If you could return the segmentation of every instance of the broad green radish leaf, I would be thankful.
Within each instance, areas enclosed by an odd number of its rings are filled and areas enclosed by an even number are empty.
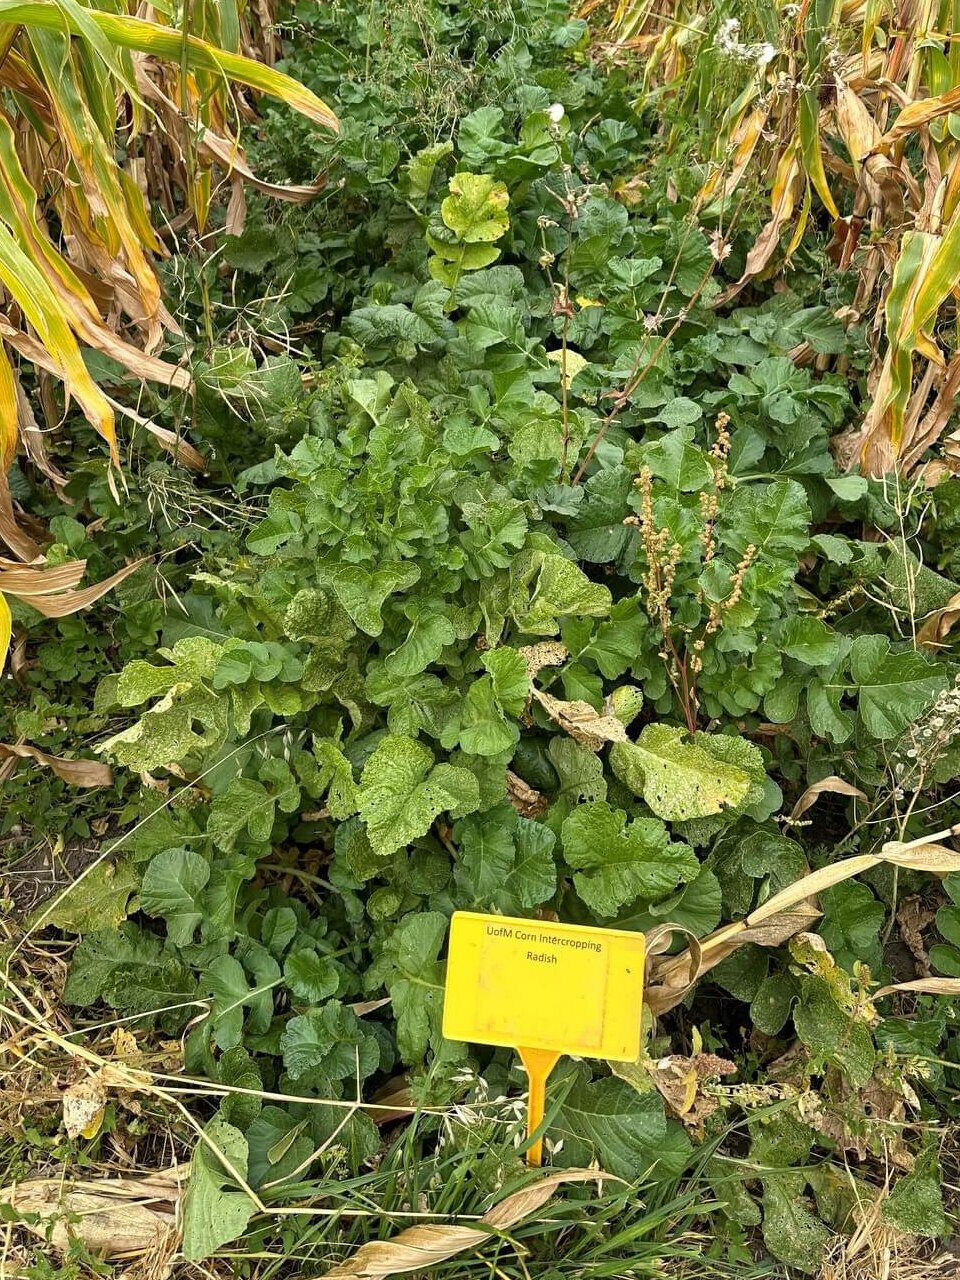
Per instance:
[[[195,999],[197,991],[196,978],[174,952],[153,935],[144,932],[128,921],[113,929],[87,934],[77,946],[64,992],[65,1003],[86,1008],[100,999],[116,1010],[127,1013],[146,1013],[184,1005]],[[179,1027],[198,1010],[194,1008],[180,1008],[171,1017]]]
[[[449,289],[455,288],[462,272],[478,271],[497,261],[501,251],[492,244],[483,243],[471,244],[464,242],[448,244],[428,232],[425,240],[435,255],[428,260],[428,269],[433,279],[438,281]]]
[[[831,666],[837,662],[844,648],[843,638],[839,636],[817,617],[797,615],[787,620],[781,633],[779,646],[783,653],[809,666]]]
[[[327,1079],[336,1080],[348,1078],[364,1080],[376,1070],[379,1064],[379,1047],[375,1034],[365,1028],[354,1012],[336,1001],[330,1000],[320,1008],[312,1009],[305,1014],[291,1018],[287,1021],[280,1039],[284,1067],[294,1081],[310,1071],[319,1070]]]
[[[846,689],[846,683],[838,673],[825,673],[822,677],[811,679],[807,685],[807,711],[813,733],[838,745],[846,741],[854,731],[854,717],[840,706]]]
[[[653,475],[662,479],[677,491],[685,493],[708,489],[714,483],[714,473],[707,454],[692,443],[696,434],[696,428],[692,425],[680,425],[677,429],[669,432],[654,444],[644,447],[641,452],[642,462],[649,468]],[[685,401],[681,398],[662,412],[662,419]],[[697,421],[701,416],[699,406],[694,405]]]
[[[562,829],[563,858],[574,870],[574,885],[579,896],[598,915],[613,916],[624,906],[639,898],[660,899],[673,892],[679,883],[692,880],[699,872],[699,862],[687,845],[671,841],[665,825],[657,819],[641,818],[628,822],[624,812],[613,808],[604,801],[579,805],[564,821]]]
[[[553,853],[556,838],[553,832],[541,823],[534,820],[520,817],[515,828],[515,862],[505,881],[505,893],[507,897],[515,897],[523,908],[530,909],[548,900],[556,892],[557,876]]]
[[[207,833],[217,850],[229,851],[245,830],[254,841],[264,842],[269,840],[275,820],[276,798],[259,781],[244,777],[234,779],[225,790],[214,798],[207,823]]]
[[[862,1087],[872,1076],[877,1054],[869,1030],[862,1021],[856,1021],[848,1011],[839,1005],[828,982],[816,976],[804,976],[801,980],[800,999],[794,1010],[794,1022],[798,1037],[810,1051],[815,1061],[830,1062],[838,1066],[855,1087]]]
[[[661,1176],[669,1172],[680,1152],[668,1139],[668,1127],[661,1098],[655,1091],[640,1095],[625,1081],[612,1077],[591,1082],[587,1072],[579,1071],[573,1087],[569,1090],[549,1132],[554,1141],[563,1139],[563,1148],[553,1163],[587,1167],[594,1161],[612,1174],[632,1181],[658,1162]],[[689,1150],[688,1142],[679,1163],[681,1167]]]
[[[745,770],[718,758],[705,749],[707,735],[697,734],[697,742],[691,742],[681,728],[661,724],[646,725],[636,742],[614,743],[609,756],[613,772],[660,817],[668,821],[683,821],[737,808],[746,800],[751,784],[750,774]]]
[[[428,195],[433,177],[438,165],[453,152],[453,144],[449,140],[423,148],[416,153],[404,167],[406,172],[409,195],[415,201],[424,201]],[[461,137],[463,128],[463,121],[461,121]]]
[[[547,900],[556,891],[556,869],[552,852],[557,837],[542,823],[519,817],[510,803],[502,803],[481,814],[472,814],[457,824],[453,835],[460,847],[460,862],[477,906],[495,906],[508,913],[518,907],[529,909]]]
[[[695,878],[668,898],[649,905],[641,920],[633,919],[628,927],[648,930],[661,921],[669,921],[687,929],[698,937],[703,937],[717,927],[723,916],[721,887],[716,876],[710,868],[701,868]]]
[[[242,1178],[247,1178],[248,1144],[240,1131],[217,1115],[205,1126],[204,1133],[209,1142],[198,1141],[191,1160],[190,1174],[184,1196],[182,1253],[188,1260],[200,1261],[240,1236],[256,1210],[253,1200],[237,1183],[227,1164]],[[215,1152],[222,1153],[222,1160]]]
[[[401,1059],[410,1065],[420,1062],[431,1045],[438,1050],[442,1041],[441,1024],[444,989],[444,965],[438,958],[447,935],[448,918],[439,912],[428,911],[407,915],[384,941],[381,952],[365,976],[366,990],[373,992],[383,985],[389,994],[397,1024],[397,1043]]]
[[[498,647],[483,654],[481,659],[492,680],[494,692],[498,703],[505,712],[513,716],[519,716],[523,712],[530,694],[531,683],[526,662],[517,650],[507,647]]]
[[[373,572],[358,565],[342,564],[331,567],[324,567],[321,571],[329,581],[340,603],[357,627],[369,636],[379,636],[383,630],[382,607],[387,598],[414,585],[420,579],[420,570],[413,562],[386,562]]]
[[[283,906],[268,909],[264,915],[260,932],[260,942],[276,957],[281,956],[295,936],[298,928],[298,917],[292,907]]]
[[[743,484],[736,487],[723,515],[723,540],[741,556],[749,545],[755,546],[758,557],[765,556],[775,559],[789,558],[804,550],[808,544],[811,515],[804,489],[796,480],[782,479],[769,484]]]
[[[283,970],[285,983],[298,1000],[312,1004],[319,1004],[336,993],[340,983],[340,973],[334,961],[308,948],[293,951],[286,959]]]
[[[912,649],[892,654],[889,638],[879,635],[858,636],[850,649],[850,670],[858,691],[858,711],[864,725],[873,738],[884,739],[895,737],[920,715],[947,685],[947,677],[934,663],[919,651]]]
[[[797,983],[789,974],[781,973],[764,977],[750,1003],[750,1018],[754,1028],[767,1035],[778,1035],[785,1025],[797,994]]]
[[[135,724],[103,743],[98,749],[128,767],[141,771],[163,767],[218,744],[226,736],[232,699],[236,717],[237,700],[245,691],[232,689],[229,698],[217,695],[208,687],[221,656],[222,646],[202,637],[186,637],[171,648],[158,651],[168,664],[162,666],[136,660],[126,665],[117,683],[117,701],[124,707],[139,706],[160,694],[159,700],[145,712]],[[247,698],[249,712],[260,700],[259,692]]]
[[[629,510],[628,501],[634,487],[634,475],[626,466],[599,471],[588,479],[583,487],[583,498],[576,515],[567,526],[567,538],[579,558],[594,564],[616,563],[621,566],[628,566],[639,535],[634,527],[624,524],[624,513]]]
[[[298,1119],[281,1107],[269,1105],[264,1107],[245,1132],[249,1147],[249,1183],[258,1190],[264,1183],[281,1181],[302,1168],[315,1148],[310,1132],[307,1118]]]
[[[161,768],[184,759],[193,752],[200,752],[213,746],[225,736],[228,726],[227,704],[225,700],[208,694],[199,689],[191,689],[180,697],[175,687],[142,715],[137,723],[104,742],[98,749],[119,763],[140,772]]]
[[[250,986],[242,964],[233,955],[220,955],[204,971],[204,989],[213,996],[210,1012],[210,1023],[212,1036],[219,1048],[226,1050],[239,1045],[242,1039],[245,1007],[263,994],[270,995]]]
[[[817,895],[824,914],[818,929],[828,949],[842,967],[851,972],[855,960],[868,964],[872,972],[877,972],[881,964],[882,950],[880,932],[886,916],[886,908],[873,894],[867,885],[852,880],[836,885]]]
[[[455,630],[449,619],[441,612],[442,602],[414,602],[405,611],[411,623],[407,636],[401,644],[386,656],[384,664],[390,675],[403,677],[417,675],[438,660],[445,646],[453,643],[456,638]]]
[[[841,501],[856,501],[865,496],[869,488],[867,479],[861,475],[849,474],[841,476],[833,477],[828,476],[824,478],[827,484]]]
[[[304,753],[296,759],[296,768],[306,791],[316,801],[326,798],[326,807],[335,820],[345,820],[358,810],[358,790],[353,777],[352,767],[334,738],[322,739],[314,738],[311,753]]]
[[[739,1225],[745,1227],[756,1227],[760,1225],[761,1215],[759,1207],[754,1199],[744,1186],[738,1169],[729,1161],[713,1157],[707,1161],[704,1171],[708,1183],[713,1193],[726,1215]]]
[[[185,946],[192,942],[195,929],[203,917],[201,894],[210,877],[209,861],[197,852],[181,848],[173,848],[157,854],[148,865],[144,873],[140,896],[141,909],[148,915],[165,919],[169,940],[176,946]]]
[[[519,740],[519,726],[506,718],[497,698],[491,676],[485,675],[472,682],[463,701],[461,717],[460,744],[464,751],[476,756],[495,756],[511,750]]]
[[[514,830],[519,817],[511,804],[505,802],[482,814],[473,814],[458,822],[454,830],[454,839],[460,846],[460,863],[469,880],[478,903],[491,900],[502,887],[513,866],[515,857]]]
[[[414,839],[425,834],[440,813],[448,812],[455,817],[474,812],[480,805],[479,789],[476,777],[466,769],[444,763],[435,766],[432,752],[424,745],[408,737],[391,734],[382,741],[364,765],[359,792],[359,812],[367,826],[368,837],[375,853],[386,854],[410,844]]]
[[[259,1095],[263,1088],[263,1079],[260,1071],[250,1052],[242,1045],[222,1053],[216,1065],[217,1078],[220,1084],[248,1092],[230,1093],[221,1100],[219,1114],[221,1118],[244,1131],[259,1113],[262,1105]]]

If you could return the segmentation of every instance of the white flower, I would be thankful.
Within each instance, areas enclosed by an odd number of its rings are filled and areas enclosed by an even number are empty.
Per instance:
[[[563,118],[565,113],[564,108],[561,103],[553,103],[546,109],[546,113],[553,124],[559,124]]]

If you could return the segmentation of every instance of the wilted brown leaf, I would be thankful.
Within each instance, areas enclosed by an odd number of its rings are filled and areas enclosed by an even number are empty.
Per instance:
[[[927,615],[917,632],[917,644],[934,650],[940,647],[960,618],[960,593],[957,593],[942,607]]]
[[[51,769],[58,777],[72,785],[83,787],[94,787],[110,785],[113,779],[112,770],[106,765],[96,761],[80,759],[75,760],[50,755],[35,747],[24,744],[8,744],[0,743],[0,761],[6,760],[31,759],[42,765]]]
[[[896,917],[901,938],[914,957],[921,973],[925,976],[930,976],[929,957],[923,942],[922,932],[935,918],[936,912],[924,906],[922,899],[917,895],[906,898],[898,907]]]
[[[106,1091],[100,1073],[96,1073],[68,1087],[63,1094],[62,1106],[64,1127],[69,1138],[74,1139],[82,1136],[89,1139],[94,1137],[100,1128],[107,1099]]]
[[[647,1063],[648,1075],[663,1098],[670,1112],[682,1120],[687,1127],[699,1129],[705,1120],[716,1111],[719,1105],[718,1101],[702,1092],[701,1085],[704,1080],[735,1074],[737,1069],[733,1062],[713,1054],[699,1053],[692,1056],[672,1055]]]
[[[867,799],[866,795],[858,788],[835,775],[831,775],[811,785],[802,794],[792,809],[790,816],[792,821],[796,821],[815,803],[819,796],[826,792],[838,794],[863,800]]]
[[[527,818],[536,818],[543,814],[549,806],[549,799],[530,786],[509,768],[507,774],[507,798],[520,815]]]
[[[564,701],[535,688],[532,692],[533,698],[562,729],[576,740],[594,751],[599,751],[606,742],[621,742],[627,739],[626,729],[622,721],[613,716],[599,714],[588,702],[582,700]]]

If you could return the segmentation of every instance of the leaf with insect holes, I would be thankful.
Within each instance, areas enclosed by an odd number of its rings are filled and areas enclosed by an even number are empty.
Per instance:
[[[646,725],[636,742],[615,743],[611,750],[610,763],[614,773],[637,795],[642,797],[655,814],[668,821],[683,821],[738,808],[747,797],[751,786],[751,775],[746,771],[710,753],[710,735],[700,734],[692,742],[681,728],[662,724]]]
[[[392,734],[385,737],[364,765],[359,792],[359,812],[366,824],[371,845],[377,853],[386,854],[410,844],[412,840],[425,834],[440,813],[447,812],[456,817],[475,811],[480,803],[478,783],[475,776],[465,769],[445,763],[435,764],[433,753],[421,743],[405,736]]]
[[[605,617],[610,611],[612,598],[608,588],[591,581],[575,563],[562,555],[536,549],[523,552],[516,556],[511,567],[510,611],[521,631],[535,635],[553,636],[560,632],[560,618],[580,616]]]

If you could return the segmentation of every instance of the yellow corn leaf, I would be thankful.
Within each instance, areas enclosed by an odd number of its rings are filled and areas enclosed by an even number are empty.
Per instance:
[[[12,635],[12,615],[8,604],[2,592],[0,592],[0,679],[4,668]]]
[[[16,383],[11,365],[4,349],[0,344],[0,479],[5,477],[15,454],[19,431]]]
[[[911,103],[902,110],[891,128],[884,133],[878,145],[886,149],[896,141],[917,129],[944,115],[960,110],[960,85],[943,94],[919,100]]]
[[[904,415],[913,380],[913,357],[918,329],[916,318],[917,296],[937,248],[938,237],[926,232],[908,231],[903,236],[885,307],[886,332],[889,344],[874,397],[873,417],[879,422],[889,415],[888,433],[895,451],[899,446],[903,431]]]
[[[796,196],[801,183],[801,174],[797,141],[792,141],[784,151],[778,163],[772,194],[772,216],[765,225],[748,253],[743,273],[739,280],[722,293],[717,300],[717,305],[723,305],[739,294],[751,278],[760,273],[771,259],[778,245],[783,228],[792,216],[796,203]]]
[[[118,460],[113,413],[106,399],[91,377],[83,361],[79,347],[63,316],[61,307],[47,280],[16,241],[7,227],[0,223],[0,279],[35,329],[56,364],[67,387],[76,397],[91,424],[108,441],[113,461]]]
[[[147,20],[84,8],[83,15],[93,23],[112,46],[157,56],[178,64],[184,59],[191,70],[208,72],[277,98],[322,126],[337,131],[339,126],[336,116],[321,99],[291,77],[246,57],[221,50],[198,38]],[[85,21],[81,22],[73,8],[43,0],[0,0],[0,21],[20,24],[27,27],[85,36],[88,29]]]
[[[746,118],[740,122],[731,139],[734,150],[732,157],[716,167],[699,193],[699,200],[705,204],[716,198],[725,199],[735,191],[752,158],[769,116],[769,105],[762,105],[754,108]]]

